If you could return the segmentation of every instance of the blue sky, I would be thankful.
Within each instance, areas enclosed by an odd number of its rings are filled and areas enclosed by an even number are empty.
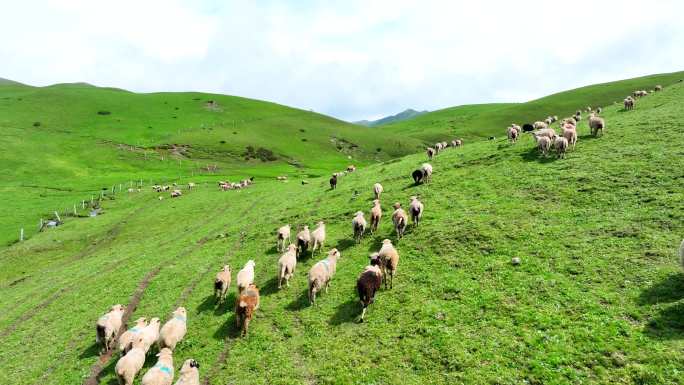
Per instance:
[[[169,0],[134,1],[50,0],[21,2],[2,0],[3,21],[0,25],[0,76],[34,85],[82,81],[98,85],[118,87],[140,92],[193,90],[230,94],[268,100],[351,120],[382,117],[409,108],[432,110],[459,104],[526,101],[568,88],[654,73],[684,70],[684,24],[680,19],[684,11],[684,2],[672,1],[498,1],[303,1],[191,1]]]

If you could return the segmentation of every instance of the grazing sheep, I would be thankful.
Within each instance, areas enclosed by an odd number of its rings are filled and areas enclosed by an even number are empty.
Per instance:
[[[577,124],[577,122],[574,117],[568,117],[570,118],[565,118],[561,123],[562,125],[566,124],[570,124],[574,126],[578,125]]]
[[[600,108],[599,106],[596,110],[597,115],[598,114],[601,114],[602,110],[601,106]]]
[[[429,160],[432,160],[435,154],[435,149],[431,147],[428,147],[426,151],[427,155]]]
[[[451,142],[451,146],[454,147],[458,147],[458,144],[456,140],[452,140]],[[431,158],[430,159],[431,161]]]
[[[459,147],[463,145],[463,140],[461,139],[457,139],[456,142],[456,147]]]
[[[179,190],[173,190],[170,195],[172,199],[173,198],[182,196],[182,192]]]
[[[241,329],[242,336],[246,336],[248,332],[249,324],[254,316],[254,312],[259,308],[260,296],[258,286],[251,284],[245,288],[244,292],[240,294],[236,301],[236,305],[235,310],[237,327]]]
[[[427,163],[423,163],[422,167],[421,165],[421,170],[423,171],[424,177],[425,178],[423,178],[426,183],[429,183],[431,181],[431,177],[433,172],[433,169],[431,165]]]
[[[214,285],[214,294],[215,302],[219,304],[224,302],[229,287],[231,282],[231,270],[229,265],[224,265],[222,270],[216,274]]]
[[[494,140],[497,138],[495,136],[491,136],[490,135],[489,140]]]
[[[335,174],[333,174],[331,178],[330,177],[329,182],[331,190],[334,189],[336,189],[337,183],[338,182],[337,175]]]
[[[116,304],[111,307],[109,312],[108,312],[99,318],[96,324],[96,342],[102,345],[102,351],[105,352],[114,347],[116,336],[122,324],[122,318],[126,308],[120,304]]]
[[[413,224],[417,227],[423,214],[424,209],[424,205],[420,202],[416,196],[410,196],[409,212],[410,212]]]
[[[662,91],[663,88],[662,85],[657,85],[654,87],[654,91],[659,92],[657,91]]]
[[[565,137],[561,136],[556,136],[554,142],[554,146],[557,152],[557,156],[560,158],[565,158],[565,154],[567,150],[568,146],[568,141]]]
[[[287,180],[287,176],[278,176],[275,178],[279,181],[285,181]]]
[[[507,135],[508,139],[511,143],[515,143],[517,140],[519,133],[517,129],[511,126],[507,128]]]
[[[593,107],[589,106],[586,108],[586,112],[592,112],[592,108]]]
[[[308,293],[309,301],[311,305],[315,304],[316,293],[325,287],[325,291],[327,294],[330,282],[336,271],[336,265],[338,260],[341,256],[340,252],[334,247],[328,254],[327,258],[316,263],[310,270],[308,276]]]
[[[380,269],[381,269],[386,290],[387,286],[387,281],[388,275],[390,282],[390,289],[394,288],[393,287],[393,278],[396,273],[398,265],[399,259],[399,255],[396,249],[392,244],[391,240],[385,239],[381,248],[377,255],[380,261]]]
[[[133,341],[138,337],[140,337],[143,329],[147,326],[147,321],[145,317],[140,317],[135,322],[135,326],[129,329],[122,334],[118,339],[118,347],[122,354],[125,354],[131,349]]]
[[[254,280],[255,270],[255,262],[252,260],[248,260],[242,269],[238,273],[236,277],[237,286],[238,294],[241,294],[249,285],[253,284]]]
[[[596,137],[597,136],[599,131],[601,132],[601,136],[603,135],[603,131],[605,128],[605,122],[603,118],[596,116],[591,116],[589,119],[589,126],[591,130],[591,134]]]
[[[362,323],[368,306],[374,302],[375,293],[379,290],[382,280],[382,273],[379,267],[379,259],[376,252],[375,254],[371,256],[371,264],[365,267],[364,271],[360,275],[357,280],[357,290],[362,307],[363,307],[360,319]]]
[[[402,238],[407,225],[408,219],[406,212],[401,208],[401,204],[397,201],[394,205],[395,210],[392,215],[392,219],[395,229],[398,238]]]
[[[195,183],[191,182],[189,182],[187,186],[188,186],[188,190],[191,190],[196,187]]]
[[[349,165],[346,170],[346,171],[351,173],[352,172],[356,171],[356,167],[353,165]]]
[[[297,256],[298,258],[306,252],[309,246],[311,239],[311,235],[308,226],[304,225],[302,230],[298,233],[296,238],[297,244]]]
[[[281,227],[277,230],[277,251],[283,251],[285,248],[285,241],[287,238],[287,244],[291,243],[290,232],[291,232],[291,228],[290,224],[288,224]]]
[[[634,108],[635,100],[630,97],[628,97],[624,99],[624,109],[627,110],[631,110]]]
[[[380,197],[383,191],[383,186],[379,183],[375,183],[373,187],[374,194],[375,198],[373,199],[380,199]]]
[[[555,115],[553,117],[554,122],[557,121],[558,121],[558,117],[559,116]]]
[[[164,324],[160,331],[159,345],[160,349],[167,348],[174,350],[177,344],[182,340],[186,333],[187,329],[187,313],[185,307],[178,307],[172,314],[172,318]]]
[[[174,385],[200,385],[199,372],[199,368],[200,366],[195,359],[187,359],[183,364],[179,372],[179,377]]]
[[[442,144],[441,142],[437,142],[439,143],[435,143],[434,147],[436,152],[436,154],[440,154],[438,153],[443,149]]]
[[[311,237],[313,241],[313,247],[312,245],[311,255],[313,255],[317,249],[323,249],[326,237],[326,230],[324,221],[319,221],[316,229],[311,232]]]
[[[134,379],[142,368],[144,364],[146,352],[145,351],[144,337],[138,336],[131,343],[132,347],[118,360],[115,367],[115,371],[120,385],[133,385]]]
[[[287,251],[279,258],[278,263],[278,273],[277,277],[278,281],[278,288],[281,289],[283,280],[285,281],[287,287],[289,287],[289,280],[294,274],[297,260],[296,255],[296,245],[290,244]]]
[[[143,385],[171,385],[174,375],[173,354],[171,349],[163,348],[157,355],[158,359],[156,364],[147,371],[143,377],[141,383]]]
[[[572,148],[574,151],[578,137],[576,127],[572,125],[568,124],[567,124],[562,127],[562,136],[567,139],[568,143]]]
[[[537,145],[538,149],[543,156],[547,156],[549,150],[551,145],[551,139],[550,139],[546,136],[534,136],[537,141]]]
[[[367,226],[367,223],[364,217],[364,213],[361,211],[357,211],[352,221],[353,232],[354,234],[354,238],[357,244],[360,243],[364,233]]]
[[[544,121],[544,124],[545,122],[547,126],[552,124],[553,122],[553,121],[551,117],[547,117]]]
[[[546,123],[542,121],[536,121],[535,123],[534,121],[533,128],[536,130],[546,129],[548,127]]]
[[[371,217],[370,222],[371,220],[370,229],[372,235],[377,229],[382,216],[382,211],[381,207],[380,202],[377,198],[373,202],[373,206],[371,209]]]
[[[581,114],[576,114],[574,117],[574,118],[577,122],[581,121],[582,117]]]

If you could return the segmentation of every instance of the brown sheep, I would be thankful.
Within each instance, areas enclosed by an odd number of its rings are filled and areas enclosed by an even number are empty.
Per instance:
[[[254,312],[258,309],[260,300],[259,290],[257,286],[251,283],[239,296],[236,301],[235,311],[237,327],[241,329],[241,333],[244,337],[248,332],[249,325],[254,315]]]
[[[394,288],[393,287],[393,278],[396,273],[398,265],[399,259],[399,255],[395,247],[394,247],[389,239],[385,239],[381,248],[377,255],[380,261],[380,268],[382,272],[385,286],[385,290],[387,287],[387,279],[389,275],[390,289]]]
[[[398,238],[402,238],[408,222],[408,217],[405,211],[401,208],[401,204],[397,201],[394,206],[395,210],[392,215],[392,219],[395,229]]]
[[[371,209],[371,217],[370,222],[371,220],[370,229],[372,235],[377,229],[382,216],[382,210],[380,205],[380,201],[377,199],[373,201],[373,206]]]
[[[379,267],[378,268],[379,261],[377,257],[372,257],[370,265],[365,267],[364,271],[360,275],[357,280],[357,290],[362,307],[362,313],[360,319],[361,322],[363,322],[368,306],[374,302],[374,298],[381,285],[382,279],[382,273]]]

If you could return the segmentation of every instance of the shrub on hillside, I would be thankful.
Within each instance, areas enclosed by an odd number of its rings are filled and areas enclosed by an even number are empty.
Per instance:
[[[99,115],[110,115],[111,113],[110,111],[102,110],[101,110],[96,113]]]
[[[36,122],[33,123],[34,128],[35,127],[39,127],[41,126],[41,122],[36,121]]]
[[[244,154],[245,160],[255,159],[259,159],[264,162],[269,161],[273,161],[277,160],[276,155],[270,150],[260,147],[256,149],[252,146],[247,146]]]

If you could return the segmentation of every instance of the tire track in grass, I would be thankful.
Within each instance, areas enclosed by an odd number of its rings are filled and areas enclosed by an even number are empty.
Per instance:
[[[52,296],[34,307],[27,310],[0,333],[0,338],[5,337],[17,329],[20,325],[36,316],[39,312],[64,295],[72,291],[73,289],[81,286],[81,284],[74,282],[72,284],[62,288]],[[110,272],[120,266],[133,257],[132,255],[121,260],[116,261],[108,265],[105,269],[93,273],[80,279],[79,282],[88,281],[94,278]],[[207,224],[210,220],[216,217],[206,217],[206,218],[187,232],[190,233]],[[178,239],[170,239],[161,243],[157,247],[159,248],[177,240]],[[230,206],[230,203],[228,203],[215,212],[222,212]],[[207,242],[204,238],[197,242]]]

